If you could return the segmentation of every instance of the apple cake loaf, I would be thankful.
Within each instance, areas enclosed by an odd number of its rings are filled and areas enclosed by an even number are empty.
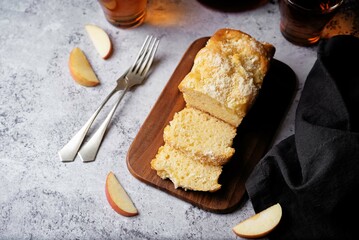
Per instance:
[[[195,57],[193,66],[191,70],[180,83],[178,87],[183,94],[187,106],[180,111],[175,113],[173,118],[165,128],[163,135],[164,143],[158,150],[157,154],[151,162],[151,168],[157,171],[157,175],[164,179],[169,178],[176,188],[180,187],[186,190],[215,192],[220,189],[221,185],[218,181],[222,172],[222,168],[232,157],[236,149],[232,147],[237,128],[257,97],[275,51],[274,47],[270,44],[259,42],[247,34],[237,30],[227,29],[220,29],[208,40],[206,46],[201,49]]]
[[[240,124],[242,120],[254,102],[262,85],[263,80],[269,68],[270,63],[275,51],[274,45],[260,42],[249,35],[238,30],[230,29],[219,29],[208,41],[205,47],[198,52],[194,60],[194,64],[191,70],[185,77],[178,86],[183,95],[187,105],[204,111],[236,127]]]
[[[189,107],[185,107],[184,109],[176,113],[173,118],[165,128],[163,136],[164,140],[167,144],[189,156],[195,160],[214,165],[223,165],[228,162],[236,150],[232,146],[234,138],[236,134],[236,128],[227,123],[212,116],[202,111]]]
[[[157,171],[158,176],[159,176],[163,179],[170,179],[173,183],[175,188],[181,187],[186,190],[201,191],[206,191],[213,192],[218,190],[222,187],[218,182],[219,177],[222,171],[222,166],[218,166],[209,164],[205,164],[199,161],[195,160],[172,147],[167,144],[160,147],[155,158],[151,162],[151,168]]]

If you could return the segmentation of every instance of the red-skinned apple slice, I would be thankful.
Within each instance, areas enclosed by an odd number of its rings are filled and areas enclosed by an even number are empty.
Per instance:
[[[101,28],[95,25],[88,24],[84,26],[91,40],[97,51],[103,59],[105,59],[109,58],[112,52],[112,43],[107,33]]]
[[[233,228],[234,233],[239,236],[245,238],[259,238],[263,237],[273,230],[279,223],[282,216],[282,209],[279,203],[278,203],[264,210],[245,220],[240,223]]]
[[[125,190],[116,177],[113,172],[109,172],[106,179],[106,183],[105,190],[107,199],[112,208],[118,213],[124,216],[130,217],[138,214],[137,208],[134,206],[133,202]]]

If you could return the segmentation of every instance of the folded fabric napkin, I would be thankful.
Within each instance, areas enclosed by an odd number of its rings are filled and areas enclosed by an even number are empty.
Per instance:
[[[307,77],[297,109],[295,123],[295,134],[282,141],[271,149],[255,168],[246,183],[246,188],[256,213],[278,202],[282,205],[283,214],[281,221],[275,230],[267,236],[271,239],[359,239],[357,215],[359,216],[359,64],[359,38],[344,35],[325,40],[319,43],[317,60]]]

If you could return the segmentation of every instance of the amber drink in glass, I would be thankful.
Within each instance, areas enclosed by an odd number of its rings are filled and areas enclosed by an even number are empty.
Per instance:
[[[147,4],[147,0],[98,0],[104,12],[106,19],[112,24],[118,27],[123,28],[131,28],[136,27],[142,24],[145,18]]]
[[[334,15],[342,4],[344,0],[279,0],[279,7],[281,16],[280,25],[280,29],[283,36],[289,41],[297,45],[308,46],[312,45],[318,42],[320,38],[321,32],[325,26]]]

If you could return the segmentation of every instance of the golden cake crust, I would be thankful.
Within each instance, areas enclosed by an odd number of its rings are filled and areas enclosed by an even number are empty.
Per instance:
[[[271,44],[265,43],[261,43],[249,35],[238,30],[228,29],[220,29],[209,39],[205,47],[198,52],[194,60],[194,64],[191,70],[179,84],[179,90],[182,92],[187,105],[197,108],[210,114],[236,127],[238,126],[254,102],[262,85],[265,76],[269,68],[275,49]]]

